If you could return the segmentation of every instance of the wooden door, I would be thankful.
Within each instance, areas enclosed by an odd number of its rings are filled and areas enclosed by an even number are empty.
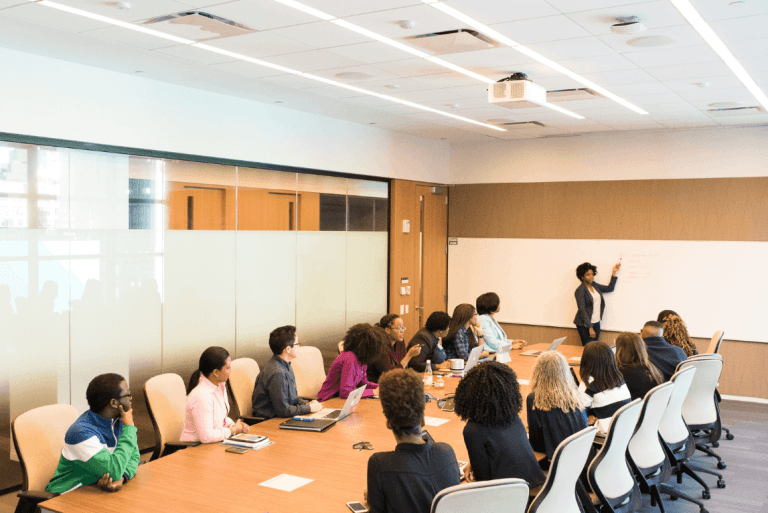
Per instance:
[[[279,193],[269,192],[267,196],[266,221],[265,225],[267,230],[277,231],[296,230],[296,207],[297,197],[295,193]]]
[[[419,186],[421,205],[420,227],[421,237],[421,287],[419,299],[420,314],[419,327],[423,327],[429,315],[436,311],[447,311],[447,222],[448,216],[447,187],[439,187]]]
[[[169,218],[169,229],[183,230],[187,229],[200,230],[225,230],[225,191],[221,189],[199,189],[187,188],[182,190],[170,191],[169,196],[170,213]]]

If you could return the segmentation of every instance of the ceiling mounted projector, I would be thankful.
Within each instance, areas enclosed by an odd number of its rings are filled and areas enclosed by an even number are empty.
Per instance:
[[[630,16],[628,17],[618,18],[619,23],[614,24],[610,28],[613,33],[618,34],[625,35],[638,33],[647,30],[647,29],[641,22],[639,17],[635,16]]]
[[[546,89],[531,82],[524,73],[516,73],[508,77],[488,86],[488,95],[489,103],[498,106],[510,109],[526,108],[537,107],[546,105]]]

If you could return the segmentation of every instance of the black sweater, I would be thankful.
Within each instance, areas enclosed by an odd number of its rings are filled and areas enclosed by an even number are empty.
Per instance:
[[[644,366],[638,365],[637,366],[620,368],[621,373],[623,374],[625,383],[629,389],[632,400],[638,399],[643,399],[647,392],[658,385]]]
[[[463,430],[463,434],[474,476],[477,481],[481,481],[505,478],[521,478],[526,480],[532,488],[544,483],[546,477],[539,466],[527,437],[524,425],[519,417],[515,416],[510,425],[500,428],[483,426],[474,422],[468,422]]]
[[[534,409],[534,393],[530,393],[527,398],[527,412],[529,441],[533,451],[545,453],[547,460],[552,460],[555,450],[561,442],[570,436],[587,427],[587,416],[585,410],[578,410],[568,413],[560,409],[545,411]]]

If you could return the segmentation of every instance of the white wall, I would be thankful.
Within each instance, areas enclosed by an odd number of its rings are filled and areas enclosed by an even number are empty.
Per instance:
[[[2,132],[267,163],[303,167],[381,177],[431,181],[446,183],[448,176],[449,148],[446,142],[420,138],[336,119],[161,82],[31,54],[0,48],[0,60],[2,64],[0,128]]]
[[[478,142],[451,145],[450,170],[450,183],[487,183],[672,179],[768,176],[768,126],[757,127],[708,129],[662,132],[599,134],[565,138]]]

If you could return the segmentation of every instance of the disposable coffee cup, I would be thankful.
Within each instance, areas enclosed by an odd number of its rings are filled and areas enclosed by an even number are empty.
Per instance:
[[[455,370],[459,371],[464,369],[464,367],[465,363],[463,359],[450,359],[450,366],[451,370]]]

